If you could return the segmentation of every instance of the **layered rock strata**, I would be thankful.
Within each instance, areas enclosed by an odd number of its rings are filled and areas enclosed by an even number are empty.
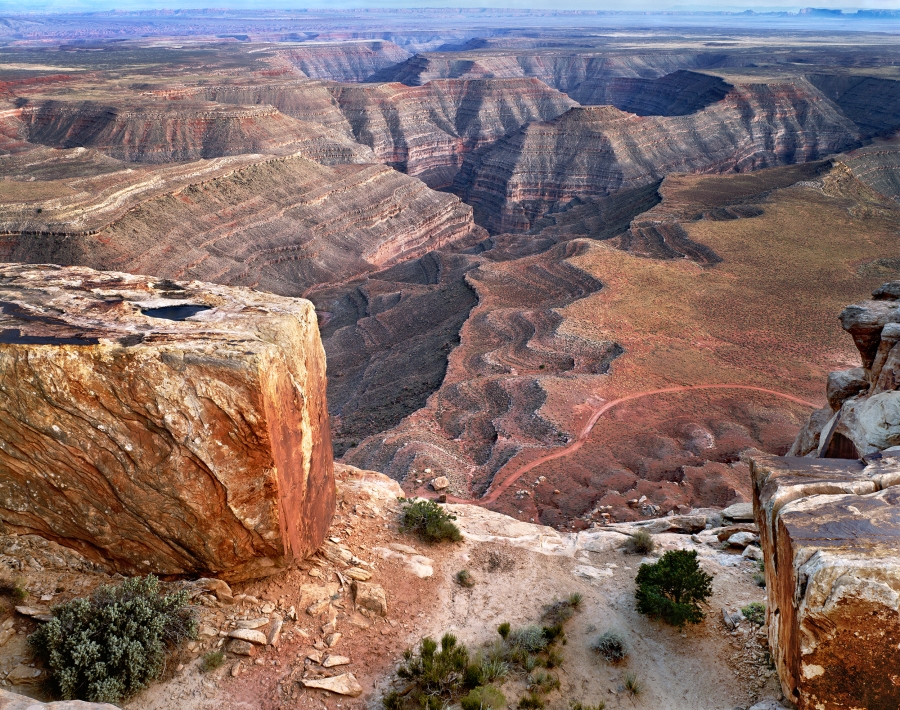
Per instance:
[[[894,708],[900,696],[896,672],[900,659],[900,486],[900,457],[882,456],[868,462],[755,455],[750,458],[754,492],[754,507],[764,555],[768,598],[767,614],[769,643],[785,695],[801,710],[835,710],[852,707]]]
[[[355,139],[372,148],[379,160],[420,178],[433,187],[449,187],[466,155],[531,122],[555,118],[577,104],[566,96],[535,79],[509,79],[505,80],[434,80],[418,88],[395,84],[334,86],[332,90],[341,109],[351,124]]]
[[[325,362],[312,303],[197,282],[178,282],[79,268],[11,265],[0,267],[0,519],[13,531],[43,535],[126,574],[215,575],[234,581],[269,574],[318,549],[331,521],[335,500],[331,445],[325,399]]]
[[[857,124],[865,137],[884,136],[896,130],[900,125],[900,81],[885,78],[852,74],[812,74],[807,77],[822,93],[837,104],[845,114]]]
[[[873,299],[849,306],[840,314],[841,325],[852,336],[861,358],[861,367],[833,372],[829,375],[827,390],[829,406],[815,412],[794,443],[790,455],[854,459],[900,445],[900,347],[896,347],[900,339],[900,280],[883,285],[873,293]]]
[[[410,58],[411,54],[391,41],[374,41],[350,42],[305,43],[295,48],[281,51],[279,55],[311,78],[347,82],[360,82],[368,80],[377,72],[401,63]]]
[[[270,105],[244,106],[228,106],[212,102],[178,101],[140,102],[130,97],[112,105],[94,101],[72,102],[50,100],[23,107],[20,115],[30,142],[57,148],[92,148],[123,161],[160,163],[254,153],[286,154],[299,152],[324,164],[372,162],[371,154],[341,131],[310,121],[300,121],[282,113]]]
[[[483,231],[473,224],[471,208],[452,195],[432,191],[420,181],[382,165],[350,165],[327,167],[298,156],[267,158],[243,156],[140,173],[125,170],[123,174],[105,173],[89,180],[77,178],[19,185],[10,181],[0,182],[0,197],[6,192],[17,199],[4,200],[8,236],[0,238],[0,258],[8,261],[71,264],[149,274],[170,278],[191,278],[259,288],[283,295],[301,295],[314,284],[346,280],[458,240],[480,239]],[[36,186],[46,191],[48,199],[34,201]]]
[[[584,199],[649,184],[672,172],[743,172],[771,166],[808,161],[858,145],[856,127],[806,81],[796,80],[787,82],[736,84],[727,97],[692,115],[671,117],[637,116],[609,106],[572,109],[553,121],[531,124],[467,159],[455,180],[453,190],[475,208],[476,220],[493,231],[527,230],[537,217],[578,197]]]

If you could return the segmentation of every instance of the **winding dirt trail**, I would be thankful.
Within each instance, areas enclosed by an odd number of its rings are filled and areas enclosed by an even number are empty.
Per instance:
[[[678,386],[640,392],[625,396],[606,403],[595,411],[574,441],[565,447],[553,451],[525,464],[513,472],[479,499],[466,499],[447,496],[451,502],[483,505],[493,503],[524,474],[551,460],[561,458],[573,453],[581,448],[590,435],[595,425],[604,414],[623,403],[642,398],[655,395],[696,390],[733,389],[761,392],[782,398],[814,409],[820,406],[789,394],[756,386],[729,384],[708,384],[706,385]]]

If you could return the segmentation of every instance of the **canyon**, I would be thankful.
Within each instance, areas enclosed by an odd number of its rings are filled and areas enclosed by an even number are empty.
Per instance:
[[[900,227],[900,58],[890,31],[793,32],[790,18],[749,18],[716,30],[696,25],[661,30],[600,14],[466,12],[438,27],[442,12],[283,15],[249,12],[245,27],[226,11],[59,19],[14,17],[0,27],[0,279],[5,337],[0,341],[0,514],[9,534],[58,542],[109,573],[220,577],[248,595],[298,592],[314,553],[342,543],[345,521],[373,517],[365,535],[388,549],[398,494],[442,500],[459,513],[468,546],[486,543],[529,549],[527,567],[570,581],[580,573],[545,562],[529,541],[553,539],[581,563],[616,566],[623,536],[652,521],[704,515],[705,527],[723,526],[720,509],[755,502],[769,590],[768,640],[781,682],[757,687],[729,677],[728,693],[677,686],[692,708],[719,708],[769,693],[823,700],[834,688],[801,670],[796,641],[811,606],[789,613],[792,580],[771,572],[797,549],[818,545],[807,520],[838,515],[836,505],[760,515],[791,477],[814,460],[854,460],[900,444],[893,427],[896,236]],[[443,587],[380,580],[411,615],[442,598],[453,608],[439,620],[466,628],[452,573],[467,560],[434,552]],[[672,549],[693,545],[745,595],[754,594],[752,561],[667,529],[660,541]],[[84,495],[71,510],[46,477],[74,451],[88,452],[66,470]],[[340,619],[364,635],[377,626],[394,656],[401,651],[399,633],[355,611],[349,599]],[[157,324],[140,311],[163,303],[213,306],[184,320]],[[388,660],[373,652],[371,672],[355,666],[369,702],[382,691]],[[66,419],[64,439],[47,426],[69,406],[46,394],[58,386],[92,424]],[[102,452],[129,446],[153,451],[144,464]],[[130,500],[110,504],[103,478],[118,489],[127,477]],[[890,493],[841,489],[842,495],[881,496],[865,510],[891,505]],[[836,646],[801,652],[825,668]],[[332,457],[338,472],[338,504],[330,497]],[[243,699],[253,698],[253,684],[233,677]],[[382,491],[366,503],[355,480]],[[331,559],[339,596],[346,566]],[[184,432],[156,415],[176,411]],[[650,691],[662,708],[668,700],[655,680]],[[73,364],[59,365],[48,353],[65,351]],[[625,696],[611,690],[610,707],[625,707]],[[144,505],[171,513],[155,521]],[[183,365],[167,374],[174,350]],[[616,595],[631,582],[616,575]],[[851,630],[858,617],[834,621]],[[723,606],[738,598],[721,589]]]

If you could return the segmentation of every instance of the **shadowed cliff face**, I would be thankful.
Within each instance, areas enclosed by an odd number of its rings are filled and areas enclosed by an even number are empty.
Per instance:
[[[349,82],[371,81],[370,77],[386,67],[391,67],[410,58],[410,53],[389,41],[362,42],[308,43],[296,48],[279,52],[280,56],[310,78]]]
[[[448,188],[467,154],[532,122],[555,118],[576,104],[563,94],[534,79],[500,81],[484,80],[434,80],[421,87],[409,87],[398,84],[335,86],[332,91],[340,107],[352,126],[354,138],[372,148],[379,160],[418,177],[434,188]]]
[[[900,81],[875,77],[869,77],[850,74],[829,75],[825,74],[811,74],[807,79],[827,97],[838,105],[842,111],[858,125],[863,136],[867,138],[889,134],[900,127]]]
[[[792,82],[736,85],[727,97],[692,115],[671,117],[639,117],[611,107],[575,108],[553,121],[529,126],[467,159],[454,184],[454,191],[475,207],[476,220],[492,231],[527,230],[537,216],[576,197],[598,196],[651,183],[669,172],[741,172],[782,164],[808,161],[858,145],[856,126],[845,117],[809,83],[799,79]]]

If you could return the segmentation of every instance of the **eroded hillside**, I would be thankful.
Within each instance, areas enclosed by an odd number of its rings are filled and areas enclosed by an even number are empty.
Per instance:
[[[736,456],[748,446],[783,454],[809,408],[820,403],[822,374],[852,356],[831,319],[835,290],[862,295],[895,272],[899,171],[892,131],[900,125],[894,50],[876,35],[850,46],[839,34],[795,43],[788,34],[568,36],[550,28],[526,36],[510,32],[473,34],[417,29],[408,33],[309,34],[264,41],[198,42],[185,47],[138,41],[50,50],[27,44],[0,49],[0,223],[3,260],[71,264],[252,287],[314,300],[329,364],[329,403],[335,452],[349,462],[382,471],[423,495],[435,474],[449,477],[451,495],[564,528],[746,499],[748,478]]]

